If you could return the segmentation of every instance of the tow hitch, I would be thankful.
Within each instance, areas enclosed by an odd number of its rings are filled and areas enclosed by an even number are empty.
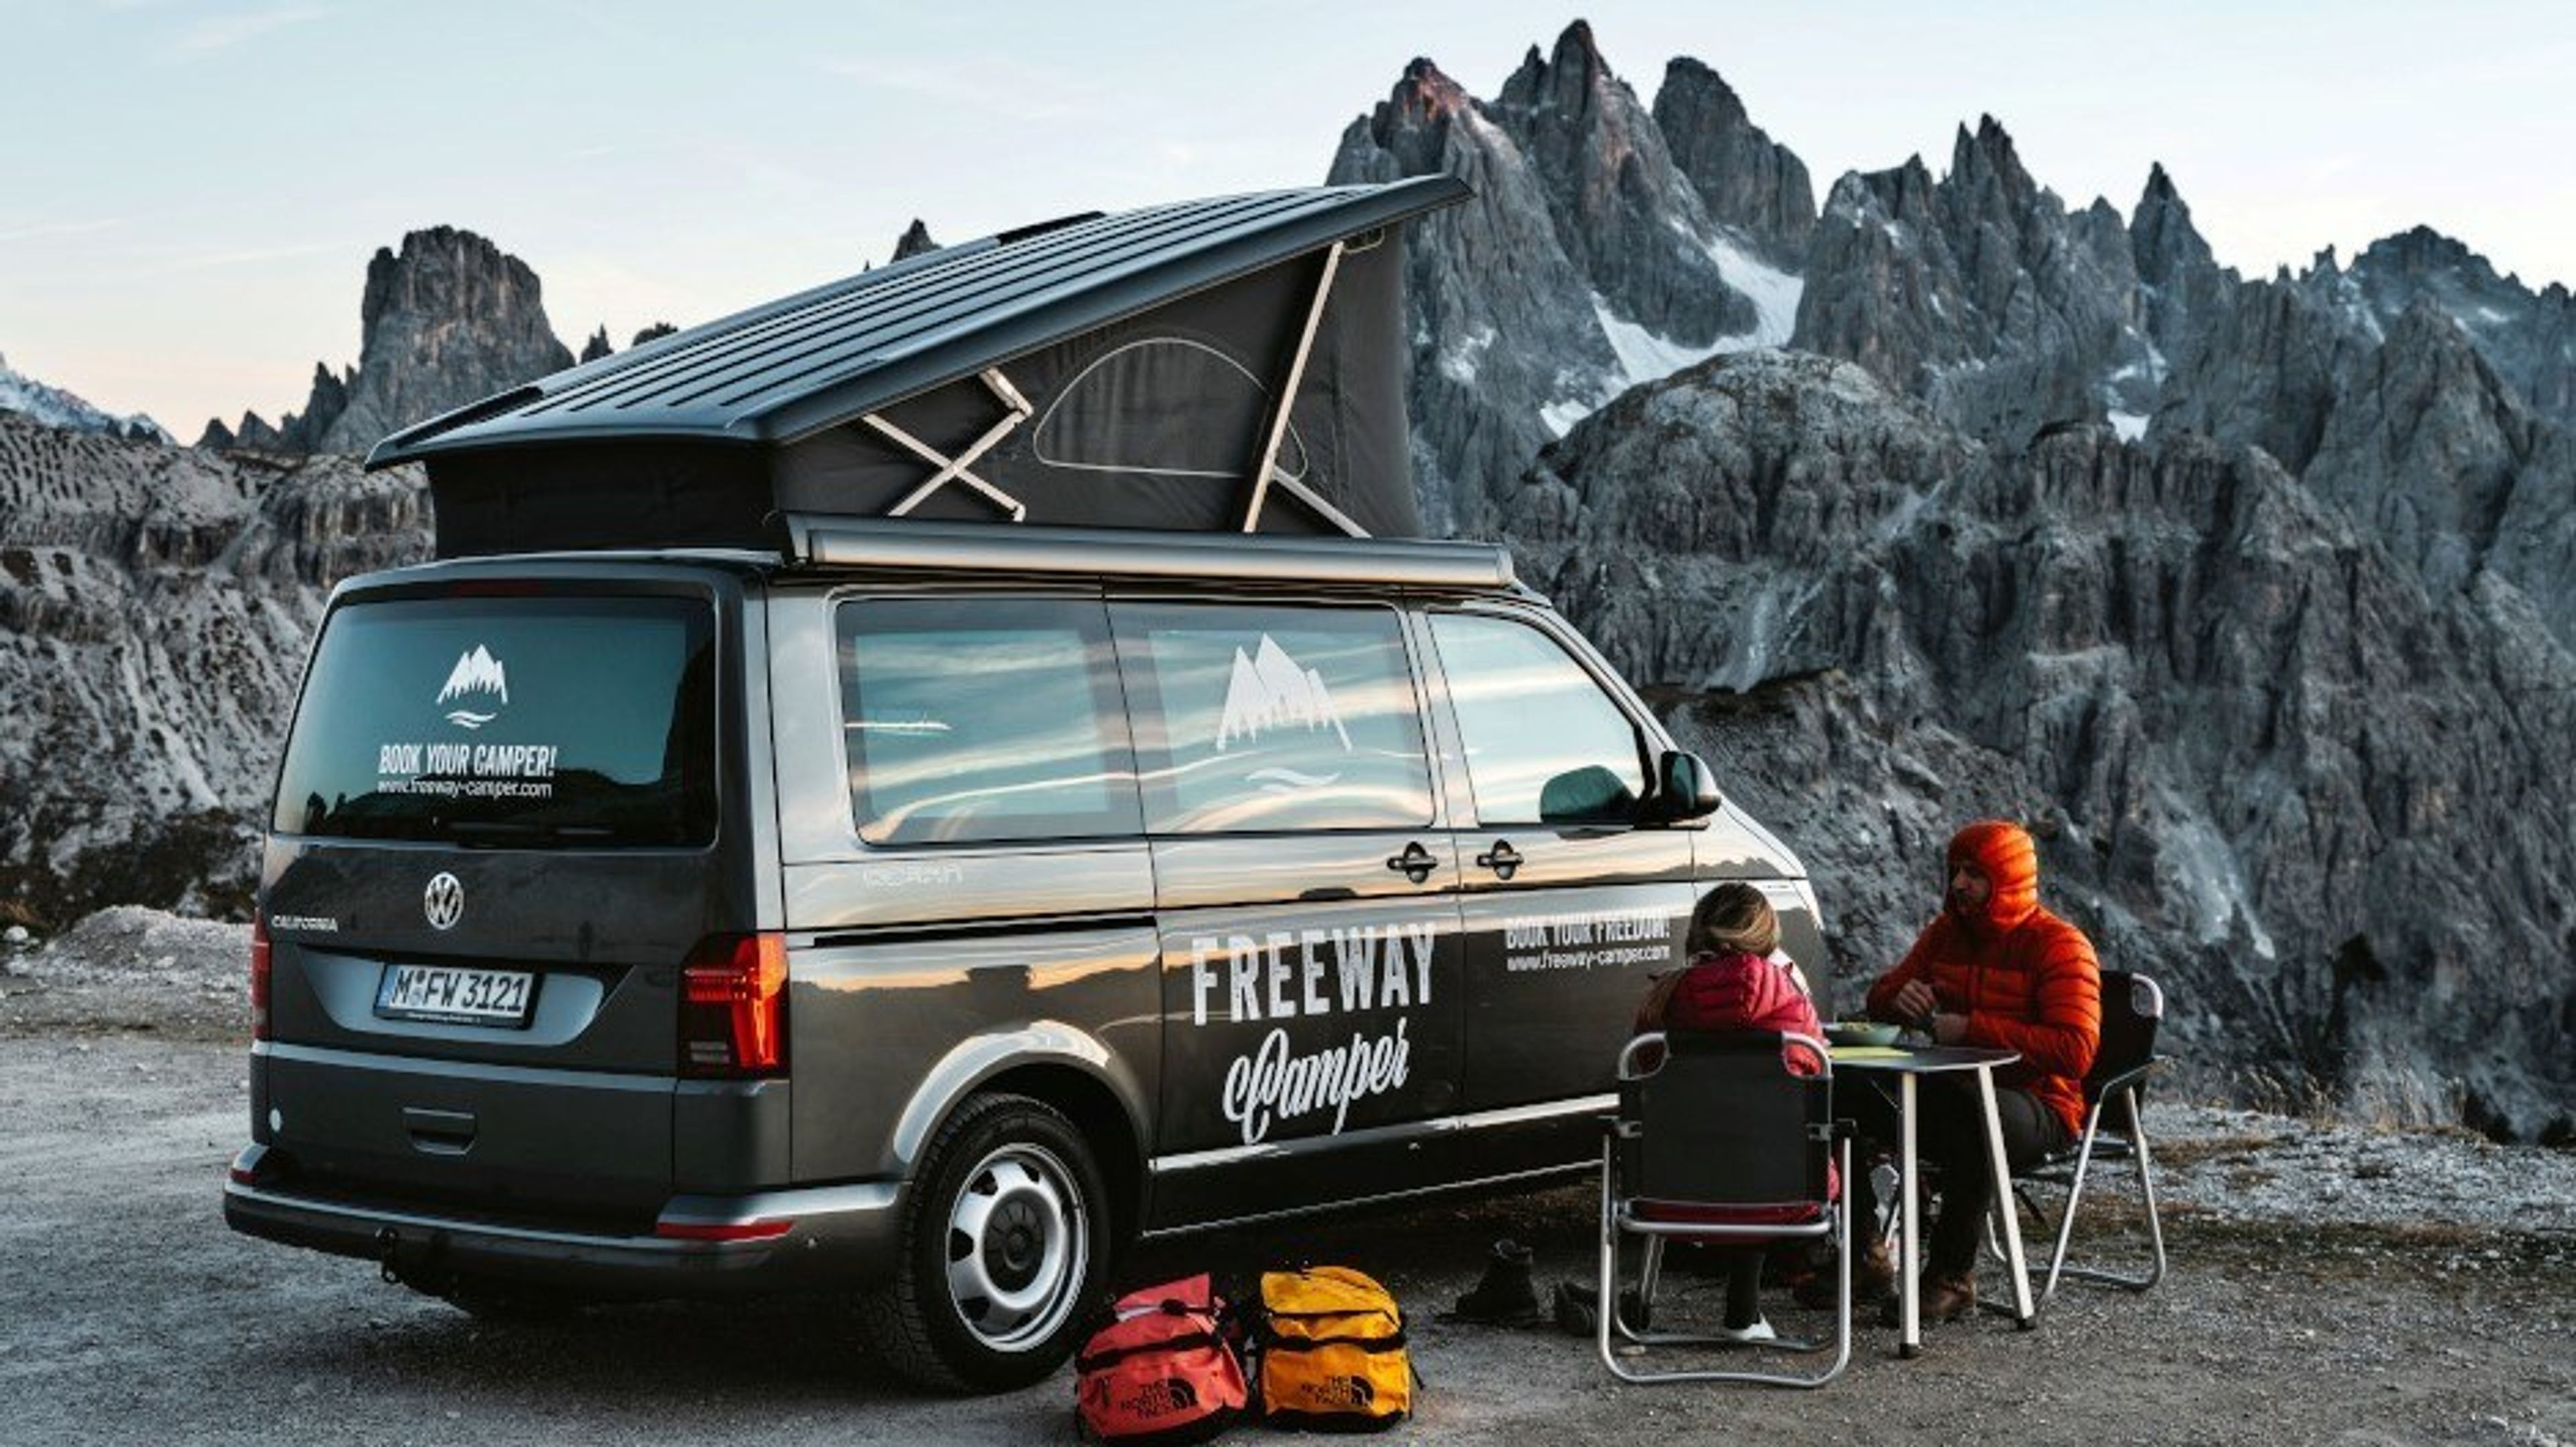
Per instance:
[[[448,1237],[444,1231],[421,1232],[408,1240],[393,1226],[383,1226],[375,1233],[374,1244],[382,1278],[388,1284],[403,1285],[432,1296],[445,1296],[453,1283],[453,1273],[447,1266]]]

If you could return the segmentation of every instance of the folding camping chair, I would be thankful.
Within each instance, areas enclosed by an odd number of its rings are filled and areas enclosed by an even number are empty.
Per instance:
[[[2164,1012],[2164,994],[2152,978],[2131,971],[2101,971],[2102,1024],[2095,1062],[2085,1081],[2086,1115],[2080,1137],[2015,1178],[2014,1194],[2055,1242],[2039,1301],[2045,1304],[2065,1276],[2142,1292],[2157,1284],[2166,1270],[2166,1254],[2156,1199],[2150,1150],[2141,1110],[2145,1081],[2162,1059],[2154,1050],[2156,1033]],[[2077,1211],[2095,1162],[2129,1162],[2142,1197],[2152,1256],[2144,1271],[2120,1271],[2098,1265],[2069,1265],[2068,1253]],[[2064,1191],[2064,1201],[2054,1218],[2037,1197],[2034,1187]]]
[[[1604,1144],[1596,1346],[1608,1370],[1627,1382],[1732,1381],[1795,1387],[1820,1387],[1843,1371],[1850,1357],[1851,1218],[1848,1192],[1835,1197],[1828,1165],[1838,1156],[1845,1179],[1850,1169],[1849,1125],[1833,1119],[1831,1065],[1823,1043],[1801,1034],[1646,1034],[1631,1041],[1618,1059],[1620,1103]],[[1838,1247],[1839,1290],[1834,1334],[1829,1341],[1777,1340],[1752,1349],[1835,1353],[1830,1366],[1812,1376],[1760,1370],[1644,1369],[1623,1359],[1614,1335],[1639,1348],[1724,1344],[1721,1335],[1643,1330],[1652,1307],[1666,1241],[1677,1238],[1754,1247],[1785,1239],[1832,1239]],[[1630,1234],[1644,1238],[1643,1259],[1636,1289],[1640,1325],[1626,1322],[1620,1275],[1621,1245]],[[1816,1074],[1792,1073],[1792,1055],[1812,1057]]]

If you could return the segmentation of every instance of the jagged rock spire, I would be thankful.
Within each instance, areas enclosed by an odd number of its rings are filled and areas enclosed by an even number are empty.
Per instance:
[[[554,334],[545,316],[539,279],[527,264],[474,233],[443,226],[406,234],[399,250],[380,248],[369,264],[361,306],[362,346],[359,364],[336,375],[320,363],[303,411],[289,414],[278,430],[283,451],[363,453],[390,432],[574,364],[573,355]]]
[[[938,249],[940,245],[934,241],[924,221],[916,217],[898,240],[890,259],[897,262]]]
[[[1681,57],[1670,62],[1651,112],[1682,172],[1691,181],[1712,221],[1741,230],[1769,259],[1787,271],[1801,270],[1817,213],[1812,182],[1803,161],[1753,123],[1736,92],[1714,70],[1696,59]]]

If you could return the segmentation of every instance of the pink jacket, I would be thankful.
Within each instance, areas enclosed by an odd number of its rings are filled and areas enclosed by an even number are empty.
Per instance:
[[[1812,1001],[1788,962],[1739,952],[1696,956],[1677,979],[1660,982],[1641,1004],[1636,1021],[1636,1033],[1676,1030],[1709,1033],[1740,1032],[1796,1033],[1822,1040],[1822,1026]],[[1788,1069],[1804,1076],[1818,1073],[1822,1064],[1795,1050],[1787,1056]],[[1746,1219],[1803,1220],[1798,1212],[1771,1216],[1766,1211],[1743,1212]],[[1829,1194],[1839,1196],[1839,1171],[1829,1168]]]

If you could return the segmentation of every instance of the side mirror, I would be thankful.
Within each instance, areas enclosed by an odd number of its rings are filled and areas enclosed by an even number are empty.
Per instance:
[[[1723,801],[1712,769],[1695,754],[1679,750],[1664,752],[1658,763],[1656,791],[1645,812],[1656,823],[1678,823],[1704,819],[1718,811]]]

